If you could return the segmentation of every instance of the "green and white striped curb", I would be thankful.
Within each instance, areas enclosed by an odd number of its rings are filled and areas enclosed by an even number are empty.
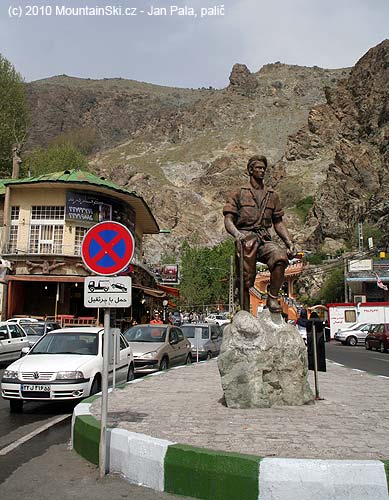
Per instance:
[[[267,458],[220,451],[216,451],[179,444],[118,428],[107,430],[107,464],[108,472],[121,473],[129,482],[174,494],[206,500],[303,500],[388,500],[389,461],[369,460],[331,460],[311,459]],[[72,420],[72,443],[75,451],[92,463],[98,465],[99,455],[100,423],[90,412],[91,403],[99,396],[93,396],[75,407]],[[144,379],[138,379],[127,384],[137,383]]]

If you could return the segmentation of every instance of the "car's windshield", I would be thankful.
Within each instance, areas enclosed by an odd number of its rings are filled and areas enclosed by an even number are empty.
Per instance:
[[[49,333],[44,337],[30,350],[29,354],[68,354],[91,355],[97,355],[98,351],[98,334],[94,333],[74,332],[70,333]]]
[[[356,323],[353,327],[350,328],[350,330],[359,330],[364,326],[367,324]]]
[[[21,326],[24,330],[28,336],[43,336],[45,332],[45,330],[44,325],[40,325],[38,324],[36,325],[21,323]]]
[[[167,330],[167,327],[162,325],[148,325],[144,326],[136,326],[131,328],[124,333],[125,338],[130,342],[165,342]]]
[[[198,331],[200,332],[200,338],[203,339],[208,339],[209,337],[209,332],[208,327],[189,326],[182,325],[181,328],[186,338],[195,338],[195,332]]]

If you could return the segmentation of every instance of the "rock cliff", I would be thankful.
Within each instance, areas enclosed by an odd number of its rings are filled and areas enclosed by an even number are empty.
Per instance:
[[[358,221],[369,221],[378,225],[384,233],[388,231],[388,184],[389,150],[388,102],[389,94],[389,40],[385,40],[362,57],[351,71],[349,77],[338,82],[336,88],[325,88],[326,103],[316,106],[310,111],[306,125],[289,138],[284,158],[276,165],[277,175],[281,185],[290,183],[290,178],[297,170],[300,174],[305,170],[309,171],[312,178],[322,182],[314,182],[312,187],[316,192],[313,206],[305,229],[308,242],[317,247],[324,242],[335,240],[342,246],[343,241],[351,238]]]
[[[384,227],[388,217],[387,197],[388,183],[388,68],[389,42],[385,41],[369,51],[352,69],[331,70],[287,65],[279,63],[267,64],[254,74],[242,63],[232,67],[229,86],[224,89],[179,89],[120,79],[87,80],[61,76],[28,84],[29,99],[33,110],[33,120],[28,148],[47,144],[60,133],[79,128],[93,129],[98,138],[90,162],[92,170],[140,193],[150,205],[161,227],[172,231],[169,237],[150,237],[145,245],[148,261],[156,262],[163,253],[174,252],[185,237],[209,246],[225,239],[221,209],[227,193],[234,187],[246,182],[246,161],[254,153],[265,153],[273,166],[269,171],[268,181],[277,187],[287,211],[287,222],[294,236],[304,246],[318,247],[324,242],[337,249],[348,238],[356,220],[364,216]],[[311,195],[313,202],[307,221],[296,212],[296,206]]]
[[[251,73],[245,65],[236,64],[232,69],[229,86],[223,90],[205,89],[177,89],[118,79],[95,81],[60,76],[29,84],[28,91],[33,113],[33,120],[28,148],[47,144],[60,133],[81,127],[94,130],[98,138],[90,166],[94,171],[139,192],[149,203],[161,227],[173,230],[169,238],[150,237],[145,251],[150,261],[157,261],[162,253],[174,251],[184,238],[191,238],[205,245],[215,244],[225,238],[221,209],[227,193],[234,187],[246,182],[246,165],[248,157],[257,152],[266,153],[272,165],[283,156],[289,134],[295,134],[304,124],[312,107],[325,101],[324,87],[334,88],[338,79],[348,75],[348,69],[331,70],[293,66],[276,63],[264,66],[258,73]],[[290,211],[292,226],[301,226],[299,219]]]

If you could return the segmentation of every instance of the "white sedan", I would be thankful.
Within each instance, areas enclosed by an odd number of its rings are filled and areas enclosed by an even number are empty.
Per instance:
[[[230,320],[223,315],[219,314],[209,314],[205,319],[206,322],[209,323],[215,323],[220,326],[223,326],[230,323]]]
[[[4,372],[1,384],[1,394],[3,398],[9,400],[11,412],[21,412],[23,408],[23,401],[41,401],[75,400],[87,397],[100,391],[101,387],[103,364],[102,350],[104,329],[93,327],[81,327],[56,330],[48,333],[31,348],[25,356],[11,364]],[[132,350],[125,338],[120,333],[116,353],[116,380],[122,382],[134,379],[134,364]],[[111,363],[109,370],[112,379],[113,367]]]

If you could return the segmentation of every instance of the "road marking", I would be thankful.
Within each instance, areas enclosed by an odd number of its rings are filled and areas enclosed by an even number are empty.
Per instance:
[[[385,359],[373,357],[372,359],[378,360],[380,361],[389,363],[389,360],[387,359]]]
[[[366,373],[366,371],[364,370],[356,369],[352,369],[352,371],[354,371],[362,373]]]
[[[51,420],[45,424],[31,432],[20,438],[13,443],[0,450],[0,456],[5,455],[13,450],[22,444],[51,427],[68,418],[72,415],[70,414],[66,415],[62,415]]]
[[[329,360],[332,364],[339,366],[344,366],[344,365],[333,361]]]
[[[377,375],[378,378],[389,379],[389,377],[387,376]]]

